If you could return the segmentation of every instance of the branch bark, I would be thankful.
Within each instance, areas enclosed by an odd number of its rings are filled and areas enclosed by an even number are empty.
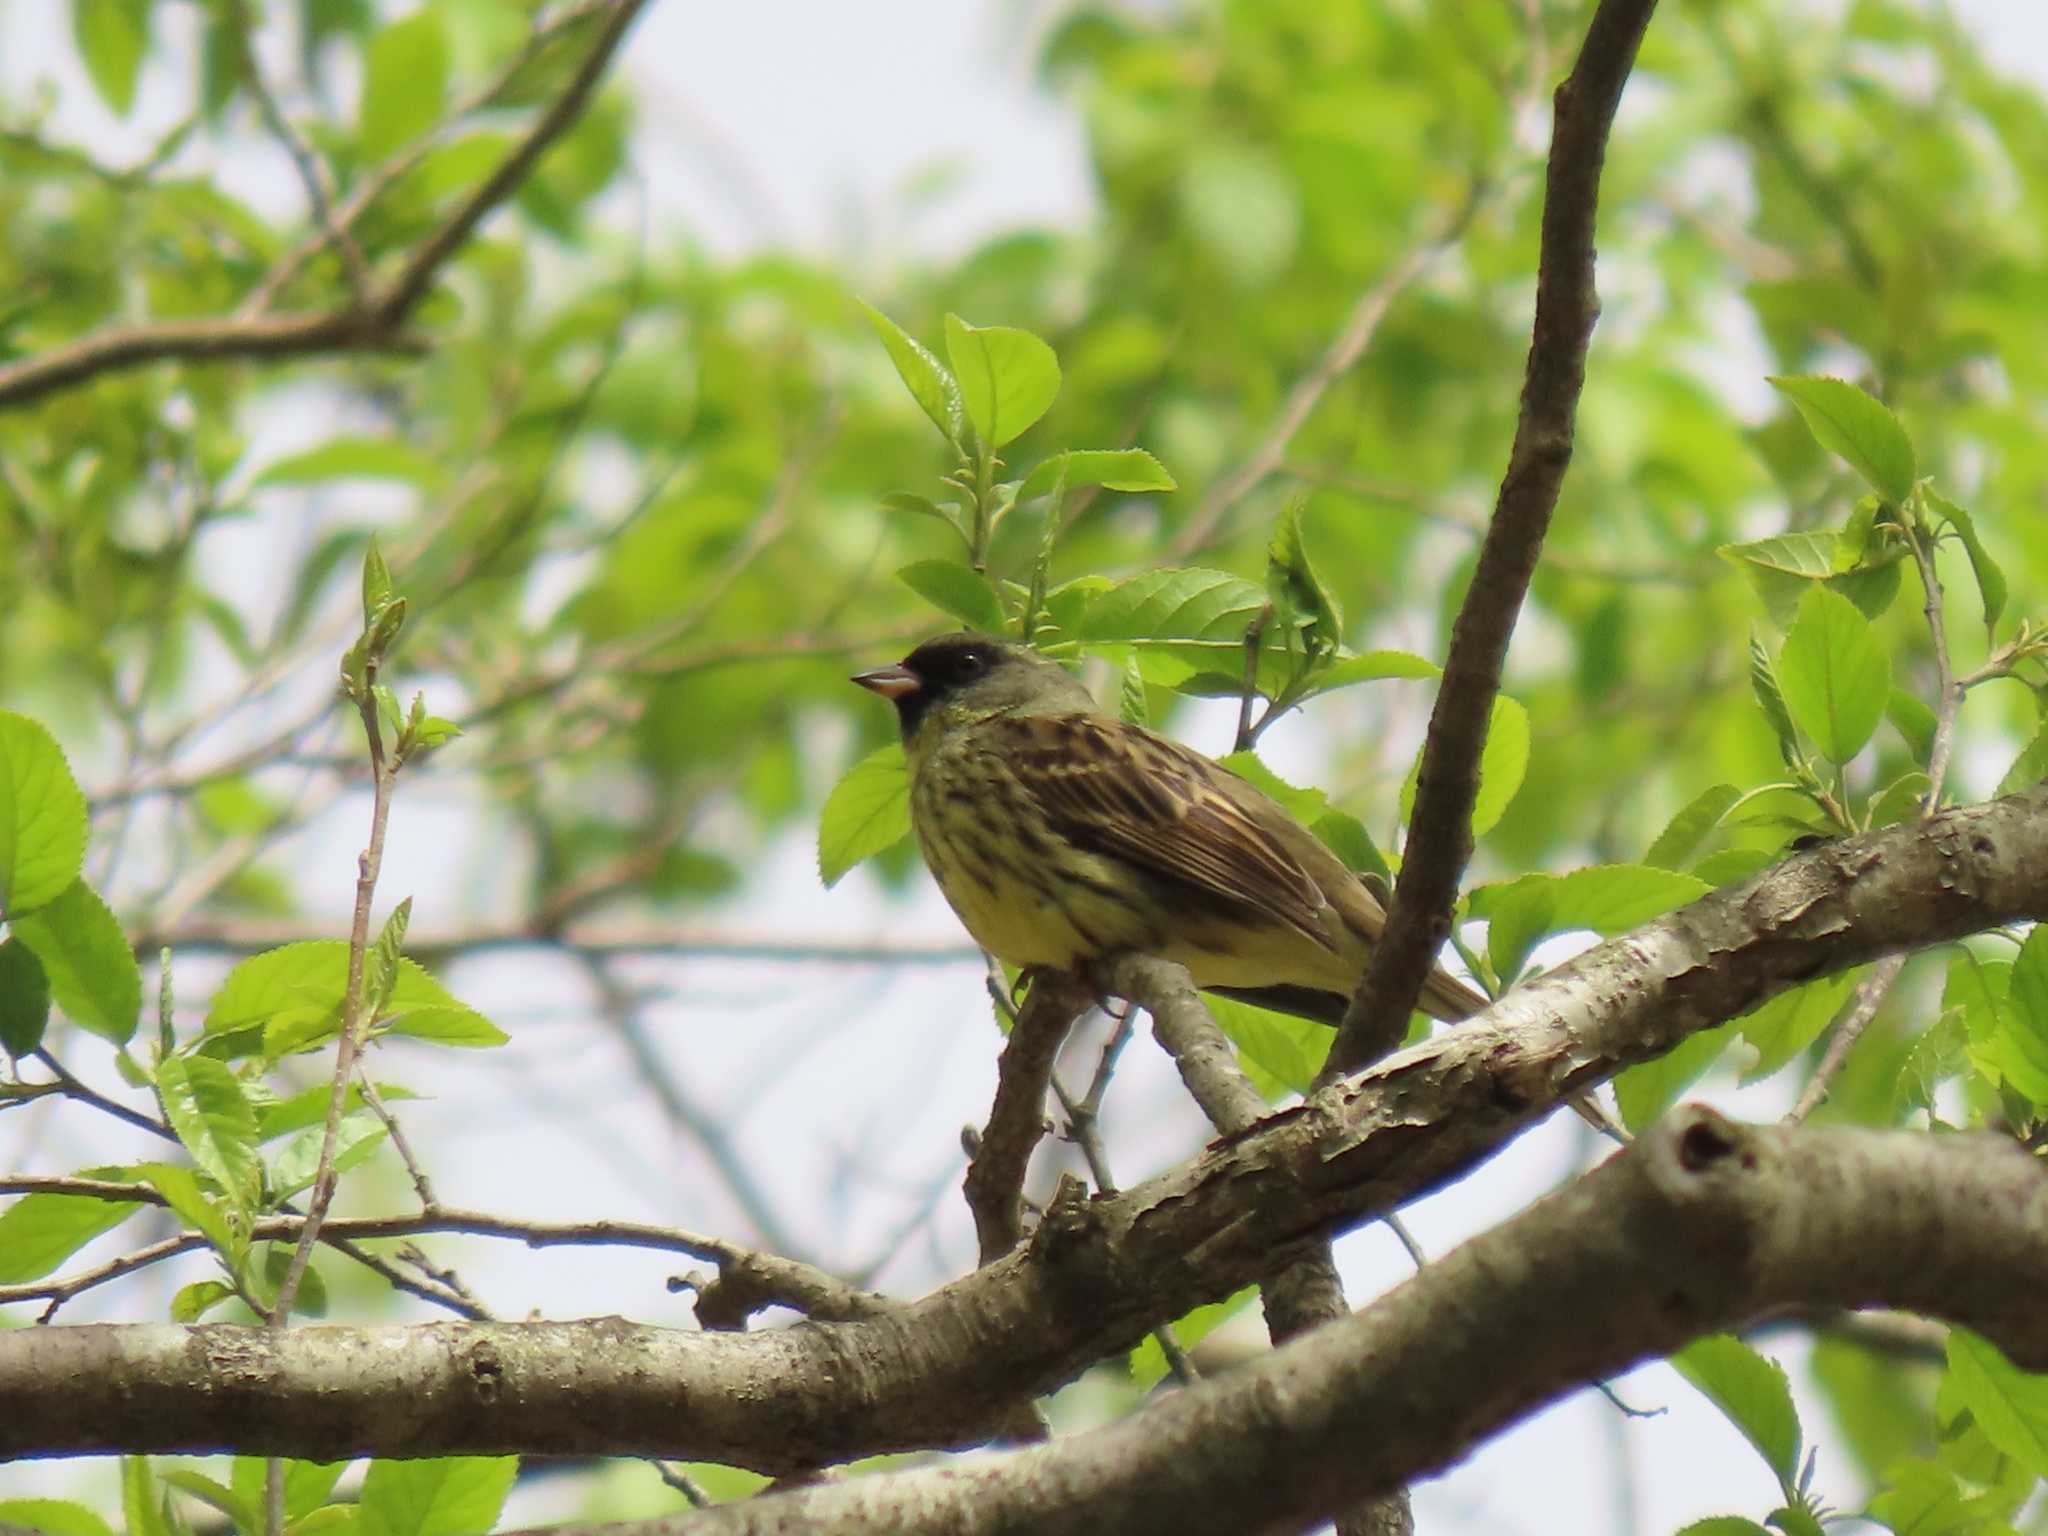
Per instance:
[[[663,1454],[785,1471],[889,1449],[967,1444],[985,1434],[1017,1395],[1048,1390],[1190,1307],[1223,1296],[1321,1245],[1329,1235],[1461,1176],[1574,1093],[1811,977],[2020,918],[2048,916],[2048,784],[1801,854],[1749,882],[1716,892],[1517,989],[1482,1016],[1399,1053],[1116,1197],[1056,1204],[1024,1247],[895,1313],[760,1333],[701,1334],[602,1322],[267,1331],[229,1326],[81,1326],[0,1332],[0,1456],[220,1450],[321,1458],[485,1452]]]

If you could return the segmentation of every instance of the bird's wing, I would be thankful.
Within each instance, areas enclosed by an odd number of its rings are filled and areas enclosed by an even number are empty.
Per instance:
[[[1156,733],[1102,714],[1071,714],[999,716],[984,723],[986,747],[1002,754],[1005,765],[1044,814],[1053,833],[1081,849],[1111,856],[1290,926],[1325,948],[1337,948],[1325,917],[1332,900],[1300,855],[1298,840],[1314,840],[1265,795],[1208,759]],[[1348,885],[1357,884],[1333,856],[1326,856]]]

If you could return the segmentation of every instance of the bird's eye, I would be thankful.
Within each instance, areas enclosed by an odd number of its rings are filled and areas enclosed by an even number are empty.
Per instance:
[[[965,651],[958,656],[957,669],[962,676],[973,676],[985,669],[986,661],[984,654],[977,651]]]

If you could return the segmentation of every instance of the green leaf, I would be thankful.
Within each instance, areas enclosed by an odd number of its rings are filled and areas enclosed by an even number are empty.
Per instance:
[[[1258,585],[1229,573],[1198,568],[1166,569],[1144,572],[1093,596],[1082,615],[1080,638],[1086,644],[1130,646],[1136,651],[1150,683],[1173,688],[1203,673],[1216,673],[1229,680],[1228,694],[1242,690],[1246,634],[1267,610],[1267,595]],[[1263,653],[1282,657],[1277,625],[1267,624],[1262,639]]]
[[[1903,774],[1872,797],[1866,811],[1866,824],[1871,831],[1919,816],[1932,784],[1927,774],[1916,769]]]
[[[1849,600],[1818,586],[1807,593],[1778,658],[1778,679],[1790,716],[1827,759],[1840,765],[1852,760],[1871,737],[1890,697],[1890,661],[1868,622]]]
[[[2003,1008],[1994,1007],[1993,1049],[2004,1081],[2036,1105],[2048,1105],[2048,924],[2032,927],[2011,964]]]
[[[401,1461],[377,1460],[370,1463],[361,1490],[359,1506],[359,1536],[480,1536],[495,1524],[518,1467],[517,1457],[453,1457]]]
[[[2048,1375],[2024,1372],[2012,1364],[1993,1343],[1959,1326],[1949,1333],[1947,1352],[1950,1379],[1981,1430],[1998,1450],[2015,1459],[2034,1478],[2048,1477]]]
[[[1774,1510],[1767,1518],[1768,1527],[1784,1536],[1825,1536],[1824,1528],[1812,1512],[1803,1503],[1792,1503]]]
[[[1925,493],[1928,503],[1936,513],[1947,519],[1964,545],[1979,589],[1987,639],[1991,639],[2008,600],[2008,585],[2002,569],[1981,542],[1971,513],[1929,488]]]
[[[1531,738],[1528,711],[1517,701],[1501,693],[1494,700],[1489,730],[1479,767],[1480,783],[1472,814],[1472,833],[1477,839],[1498,823],[1521,786],[1528,764]]]
[[[118,116],[125,117],[133,106],[140,67],[149,45],[150,0],[72,0],[73,41],[98,96]]]
[[[1633,1132],[1640,1132],[1667,1111],[1687,1089],[1714,1066],[1733,1037],[1734,1025],[1726,1024],[1690,1035],[1663,1056],[1627,1069],[1616,1076],[1612,1085],[1624,1124]]]
[[[973,327],[950,313],[945,318],[947,350],[964,408],[980,439],[991,450],[998,449],[1027,430],[1041,418],[1059,392],[1061,378],[1057,357],[1045,342],[1026,331],[1005,327]]]
[[[1553,928],[1560,930],[1584,928],[1608,938],[1628,931],[1705,895],[1713,888],[1696,876],[1646,865],[1612,864],[1584,867],[1555,879]]]
[[[452,1002],[438,1004],[416,1003],[393,1009],[381,1028],[388,1033],[459,1048],[495,1048],[509,1043],[510,1036],[481,1013],[460,1003]]]
[[[1171,1324],[1174,1334],[1183,1349],[1191,1350],[1219,1326],[1247,1308],[1259,1295],[1259,1288],[1252,1284],[1219,1301],[1198,1306]],[[1142,1389],[1149,1389],[1165,1377],[1169,1369],[1162,1347],[1154,1336],[1148,1336],[1130,1354],[1130,1369],[1133,1382]]]
[[[325,1131],[324,1123],[301,1129],[270,1158],[268,1189],[273,1200],[284,1200],[315,1183]],[[338,1126],[334,1168],[339,1175],[367,1161],[387,1136],[386,1126],[371,1113],[345,1115]]]
[[[424,7],[379,31],[370,41],[364,54],[364,72],[358,111],[358,144],[365,161],[379,161],[410,143],[434,125],[440,117],[449,80],[451,57],[442,19],[434,7]]]
[[[1918,473],[1913,446],[1895,416],[1882,403],[1851,383],[1821,376],[1773,376],[1768,381],[1793,402],[1819,445],[1845,460],[1873,490],[1894,506],[1904,504],[1911,496]]]
[[[964,408],[959,384],[937,358],[875,307],[861,303],[902,380],[915,401],[951,443],[960,446],[965,443]]]
[[[1326,1026],[1229,998],[1206,995],[1203,1000],[1222,1031],[1236,1047],[1252,1081],[1268,1100],[1308,1091],[1329,1048],[1330,1032]]]
[[[985,633],[1000,634],[1007,623],[999,599],[985,576],[962,564],[943,560],[929,560],[908,565],[895,573],[900,580],[940,610]]]
[[[1808,1367],[1859,1464],[1874,1481],[1899,1462],[1930,1445],[1930,1395],[1918,1391],[1917,1372],[1869,1348],[1828,1332],[1815,1339]]]
[[[1397,650],[1375,650],[1340,657],[1317,670],[1304,697],[1313,697],[1362,682],[1386,679],[1430,679],[1440,675],[1441,668],[1419,655]]]
[[[259,1141],[266,1142],[309,1126],[323,1126],[331,1095],[331,1083],[318,1083],[287,1098],[258,1107]],[[377,1084],[378,1094],[387,1104],[419,1097],[412,1090],[399,1084],[381,1082]],[[343,1113],[353,1114],[365,1108],[366,1103],[359,1085],[350,1084]]]
[[[166,1467],[159,1470],[158,1476],[166,1486],[173,1487],[224,1515],[242,1533],[260,1532],[263,1528],[259,1504],[247,1504],[229,1488],[210,1477],[186,1467]]]
[[[262,1305],[273,1314],[293,1260],[294,1246],[286,1243],[265,1244],[262,1263],[249,1274],[248,1283]],[[326,1287],[316,1263],[309,1263],[302,1273],[300,1287],[292,1299],[291,1313],[317,1318],[325,1315],[328,1304]]]
[[[1171,492],[1178,488],[1176,481],[1151,453],[1138,449],[1112,450],[1072,450],[1041,460],[1021,482],[1015,499],[1018,504],[1052,493],[1063,480],[1067,491],[1090,485],[1124,493]]]
[[[346,1461],[323,1463],[288,1458],[283,1465],[283,1508],[287,1522],[301,1520],[321,1507],[348,1465]],[[234,1459],[230,1482],[240,1498],[261,1507],[268,1463],[263,1457],[239,1456]]]
[[[288,1459],[285,1463],[285,1521],[302,1520],[326,1501],[348,1468],[348,1462],[304,1462]],[[266,1465],[262,1456],[236,1456],[236,1466],[229,1480],[240,1497],[261,1507]]]
[[[2016,793],[2031,787],[2048,777],[2048,721],[2044,721],[2026,746],[2001,778],[1997,791],[2000,796]]]
[[[236,1298],[236,1292],[226,1283],[215,1280],[201,1280],[182,1287],[173,1295],[168,1311],[170,1320],[175,1323],[187,1324],[196,1322],[212,1309]]]
[[[1314,570],[1308,555],[1301,527],[1302,500],[1292,500],[1280,518],[1268,547],[1266,582],[1267,595],[1283,619],[1302,619],[1312,649],[1326,655],[1334,654],[1342,641],[1343,619],[1335,598]]]
[[[363,1006],[370,1017],[377,1017],[382,1011],[394,984],[411,912],[411,900],[409,896],[400,901],[388,916],[377,937],[365,953],[363,969]]]
[[[254,1111],[239,1081],[225,1064],[209,1056],[170,1056],[157,1066],[157,1089],[169,1124],[197,1165],[213,1176],[243,1210],[254,1208],[260,1189],[260,1162],[256,1149],[257,1129]]]
[[[2014,1499],[1997,1487],[1979,1494],[1966,1487],[1954,1468],[1924,1459],[1884,1463],[1886,1487],[1871,1499],[1868,1516],[1883,1522],[1887,1530],[1912,1536],[2016,1536],[2008,1520],[2031,1486]]]
[[[1937,722],[1933,710],[1916,695],[1894,687],[1888,698],[1886,712],[1887,717],[1918,761],[1924,764],[1930,755]]]
[[[55,1002],[74,1023],[119,1045],[133,1037],[142,1006],[142,981],[133,953],[112,912],[84,880],[74,880],[57,899],[13,920],[11,934],[35,953]]]
[[[125,1456],[120,1462],[122,1505],[128,1536],[183,1536],[182,1530],[174,1530],[164,1510],[148,1458],[143,1456]]]
[[[1749,879],[1777,861],[1777,855],[1765,848],[1726,848],[1705,856],[1694,865],[1691,873],[1717,888]]]
[[[1520,787],[1527,768],[1530,743],[1530,729],[1526,708],[1503,693],[1494,698],[1490,725],[1479,768],[1479,786],[1472,813],[1472,832],[1476,840],[1497,824]],[[1418,748],[1399,793],[1400,816],[1405,823],[1413,814],[1424,747]]]
[[[1537,944],[1555,929],[1556,878],[1534,872],[1509,882],[1476,888],[1469,897],[1472,914],[1486,922],[1487,959],[1503,985],[1510,985],[1520,974]]]
[[[275,486],[300,486],[340,480],[388,480],[411,484],[424,491],[437,491],[446,484],[446,470],[438,460],[404,439],[343,436],[273,461],[253,477],[251,489]],[[375,611],[368,606],[366,589],[365,624]],[[387,569],[384,595],[390,595]]]
[[[1967,947],[1957,947],[1945,976],[1941,1005],[1944,1011],[1959,1010],[1964,1018],[1969,1039],[1979,1044],[1992,1040],[2004,1025],[2013,962],[1986,960]]]
[[[79,1195],[32,1193],[14,1200],[0,1215],[0,1284],[22,1283],[42,1278],[91,1240],[121,1223],[139,1208],[138,1204]]]
[[[47,1025],[51,1001],[49,984],[33,952],[17,938],[11,937],[0,943],[0,1048],[15,1058],[26,1057],[40,1045]]]
[[[1751,567],[1817,582],[1839,573],[1835,561],[1837,536],[1825,532],[1802,530],[1751,541],[1720,545],[1716,553],[1739,568]]]
[[[1653,842],[1643,859],[1643,864],[1669,870],[1681,870],[1690,861],[1702,842],[1720,825],[1722,819],[1742,797],[1736,786],[1722,783],[1703,791],[1677,813]]]
[[[910,833],[909,788],[906,763],[899,743],[882,747],[853,765],[832,789],[821,812],[817,860],[821,879],[828,889],[857,864],[895,844]]]
[[[11,920],[55,899],[73,883],[82,869],[86,835],[85,800],[53,736],[38,721],[0,710],[0,916]]]
[[[1772,1536],[1766,1528],[1744,1517],[1736,1516],[1714,1516],[1692,1522],[1678,1532],[1676,1536]]]
[[[1750,676],[1753,694],[1762,713],[1776,736],[1782,757],[1789,766],[1801,762],[1796,733],[1786,706],[1774,663],[1760,636],[1753,633],[1749,642]]]
[[[1360,820],[1346,811],[1332,808],[1310,822],[1311,832],[1336,854],[1353,871],[1362,875],[1375,875],[1391,885],[1393,876],[1382,854]]]
[[[1904,546],[1895,540],[1864,551],[1863,563],[1847,570],[1840,564],[1844,535],[1807,530],[1721,546],[1717,553],[1743,571],[1775,625],[1788,627],[1804,594],[1815,584],[1823,584],[1853,602],[1868,617],[1875,618],[1889,607],[1900,586]]]
[[[933,518],[944,524],[965,541],[957,515],[926,497],[908,492],[891,492],[879,497],[879,504],[886,510],[912,513]]]
[[[396,595],[389,567],[382,554],[377,538],[372,534],[366,550],[361,577],[361,593],[364,628],[368,630],[374,626],[379,616]]]
[[[1712,1335],[1695,1341],[1670,1358],[1670,1363],[1723,1413],[1755,1448],[1788,1491],[1797,1485],[1802,1439],[1800,1424],[1784,1369],[1730,1335]]]
[[[72,1501],[41,1498],[0,1499],[0,1525],[41,1533],[45,1536],[115,1536],[113,1530],[101,1516],[83,1505]]]
[[[1818,979],[1783,992],[1734,1022],[1744,1038],[1756,1048],[1760,1057],[1742,1076],[1744,1084],[1756,1082],[1780,1069],[1819,1037],[1846,1000],[1854,985],[1853,972]]]
[[[247,1054],[259,1048],[273,1056],[315,1045],[338,1030],[346,994],[349,945],[343,940],[304,941],[253,955],[234,967],[215,995],[201,1037],[207,1040],[267,1031],[261,1046],[228,1041],[231,1054]],[[401,958],[382,1013],[370,1020],[372,1025],[439,1040],[462,1034],[461,1044],[501,1043],[507,1037],[467,1007],[415,961]],[[459,1025],[452,1014],[469,1016]]]
[[[246,1224],[233,1220],[223,1199],[202,1186],[198,1175],[189,1167],[164,1163],[139,1164],[135,1171],[164,1198],[169,1209],[185,1225],[203,1236],[232,1270],[238,1270],[247,1249]]]
[[[1968,1039],[1967,1021],[1962,1009],[1947,1009],[1913,1041],[1899,1067],[1893,1094],[1893,1116],[1901,1117],[1914,1111],[1934,1112],[1936,1095],[1942,1084],[1959,1076],[1967,1066],[1966,1048]]]

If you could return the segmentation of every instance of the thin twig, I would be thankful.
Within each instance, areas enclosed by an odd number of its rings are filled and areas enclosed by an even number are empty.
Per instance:
[[[329,1219],[321,1224],[320,1241],[343,1252],[364,1241],[438,1234],[459,1234],[519,1241],[530,1247],[622,1247],[681,1254],[745,1275],[747,1286],[768,1304],[782,1305],[815,1317],[841,1318],[878,1315],[896,1303],[804,1262],[747,1248],[718,1237],[658,1225],[608,1220],[568,1223],[515,1219],[484,1211],[443,1206],[417,1215]],[[80,1276],[0,1288],[0,1303],[74,1295],[89,1284],[97,1284],[208,1244],[202,1233],[184,1232],[124,1255]],[[0,1178],[0,1194],[65,1194],[121,1203],[166,1205],[165,1198],[149,1185],[75,1177],[22,1175]],[[307,1228],[306,1215],[282,1214],[257,1220],[251,1228],[251,1241],[296,1241]]]
[[[1787,1123],[1801,1123],[1827,1099],[1832,1084],[1846,1063],[1851,1050],[1877,1014],[1906,962],[1907,956],[1899,952],[1876,962],[1855,991],[1851,1003],[1834,1025],[1826,1053],[1792,1109],[1783,1117]]]
[[[359,1064],[356,1076],[358,1086],[364,1100],[386,1129],[412,1182],[423,1211],[430,1214],[439,1208],[429,1177],[410,1144],[397,1117],[387,1106],[371,1077]]]
[[[394,782],[401,761],[394,755],[387,757],[374,689],[374,661],[358,692],[356,704],[365,729],[372,774],[372,812],[368,844],[359,858],[347,964],[347,977],[332,1085],[324,1123],[320,1154],[305,1227],[299,1237],[270,1318],[272,1328],[284,1328],[336,1188],[335,1164],[340,1127],[366,1021],[364,1017],[366,959],[371,941],[370,922],[377,881],[380,874]]]
[[[1022,1194],[1030,1159],[1045,1131],[1045,1100],[1060,1047],[1076,1020],[1095,1002],[1093,996],[1070,975],[1040,970],[1033,974],[1029,993],[1017,1013],[998,1063],[998,1084],[986,1125],[980,1133],[964,1179],[964,1194],[975,1224],[981,1264],[986,1265],[1010,1251],[1023,1236]]]

